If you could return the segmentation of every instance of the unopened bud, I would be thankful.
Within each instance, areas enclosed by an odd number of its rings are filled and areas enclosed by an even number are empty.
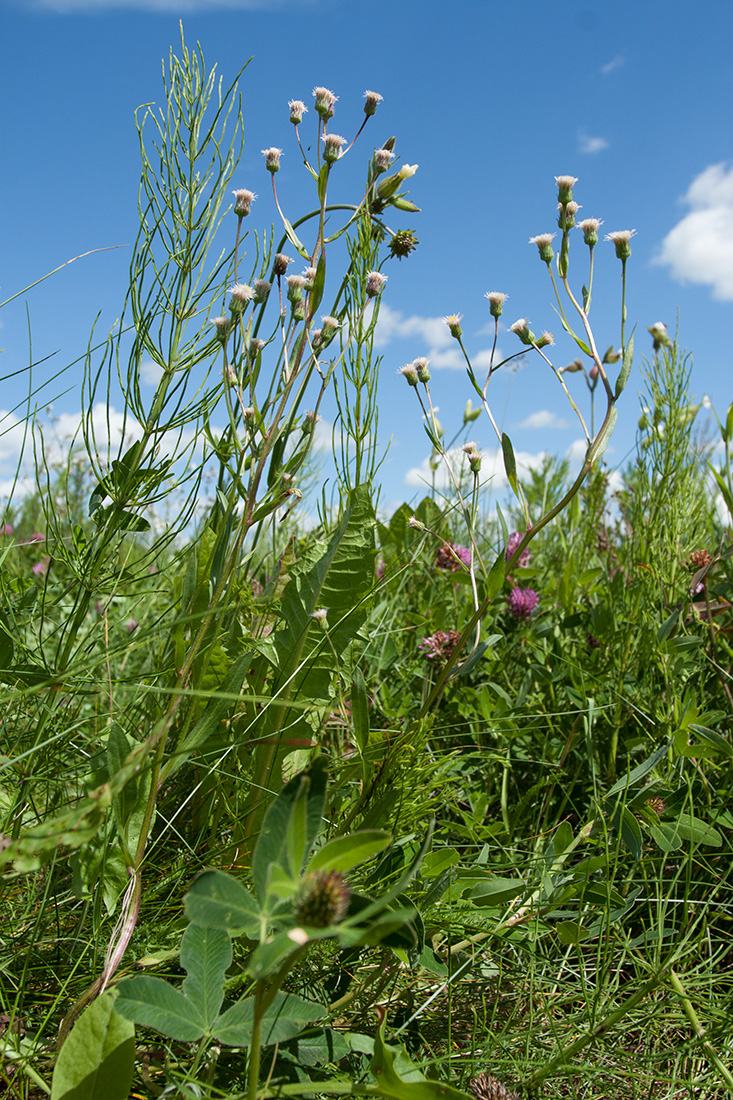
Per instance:
[[[239,189],[233,191],[235,198],[234,212],[240,217],[249,216],[251,204],[257,197],[252,191],[245,189]]]
[[[653,349],[656,351],[663,347],[668,347],[672,346],[673,342],[668,334],[666,325],[660,321],[647,328],[653,339]]]
[[[322,347],[327,347],[332,341],[340,327],[340,323],[337,318],[327,315],[322,317],[321,341]]]
[[[583,231],[585,243],[592,248],[598,243],[598,229],[603,224],[602,220],[594,218],[587,218],[580,222],[577,227]]]
[[[496,318],[501,317],[503,310],[503,305],[508,296],[507,294],[500,292],[487,292],[485,296],[489,302],[490,306],[490,315]]]
[[[419,357],[414,360],[412,365],[416,370],[419,382],[426,383],[430,380],[430,372],[428,366],[428,359],[425,357]]]
[[[473,451],[467,455],[470,468],[473,473],[477,473],[480,471],[483,457],[479,452]]]
[[[329,89],[319,86],[313,89],[313,94],[315,98],[315,109],[324,121],[328,121],[334,115],[334,105],[338,98]]]
[[[419,381],[417,370],[412,362],[400,368],[398,372],[405,378],[411,387],[415,387],[418,385]]]
[[[576,203],[571,201],[564,204],[558,202],[558,226],[563,230],[569,230],[575,226],[575,215],[581,207]]]
[[[625,230],[621,231],[615,231],[610,233],[605,236],[605,240],[614,243],[617,258],[623,261],[627,260],[631,256],[630,240],[636,234],[636,230]]]
[[[257,279],[254,285],[255,295],[254,300],[256,304],[260,304],[266,301],[271,289],[271,283],[264,279]]]
[[[216,326],[216,335],[222,344],[226,343],[231,327],[231,318],[227,316],[219,316],[214,318],[211,323]]]
[[[545,331],[535,342],[535,347],[541,348],[554,345],[554,336],[549,332]]]
[[[364,106],[364,112],[367,117],[371,117],[375,114],[378,104],[383,100],[383,96],[381,94],[368,90],[364,92],[365,103]]]
[[[287,277],[287,298],[291,303],[295,303],[301,301],[303,296],[303,292],[306,285],[306,279],[301,275],[291,275]]]
[[[391,150],[384,148],[380,148],[374,152],[374,161],[375,173],[380,174],[388,169],[390,161],[394,158],[394,154]]]
[[[313,289],[314,281],[318,270],[314,267],[309,267],[304,270],[302,274],[305,281],[305,289],[309,291]]]
[[[574,185],[578,182],[577,178],[569,175],[562,175],[555,178],[558,188],[558,199],[560,203],[565,204],[572,200],[572,194]]]
[[[307,107],[301,100],[291,100],[288,105],[290,110],[290,120],[295,126],[302,122],[304,113],[307,113]]]
[[[535,337],[529,328],[528,319],[520,318],[509,327],[509,331],[517,335],[523,344],[530,346],[535,342]]]
[[[303,434],[308,436],[312,434],[316,424],[322,419],[318,414],[311,410],[308,410],[305,415],[301,428]]]
[[[377,271],[367,272],[366,279],[366,292],[368,297],[377,297],[383,289],[388,277]]]
[[[273,277],[279,277],[285,275],[287,270],[288,265],[294,262],[292,258],[280,253],[275,255],[273,265]]]
[[[332,163],[340,158],[342,147],[345,143],[346,139],[338,134],[328,133],[322,136],[322,140],[324,143],[324,160],[328,163]]]
[[[555,233],[544,233],[529,239],[529,243],[537,246],[541,260],[549,264],[553,262],[554,256],[554,249],[552,243]]]
[[[468,399],[466,405],[463,416],[463,422],[464,426],[476,420],[481,414],[481,408],[473,409],[471,399]]]
[[[265,156],[267,170],[274,174],[280,169],[280,158],[283,150],[275,147],[271,147],[262,151],[262,155]]]

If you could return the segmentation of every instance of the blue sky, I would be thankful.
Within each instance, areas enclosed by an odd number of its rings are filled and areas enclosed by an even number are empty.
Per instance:
[[[603,218],[603,230],[636,229],[628,283],[629,323],[638,322],[637,349],[651,351],[646,326],[661,320],[674,329],[679,308],[681,342],[694,354],[693,395],[707,394],[721,413],[733,399],[729,337],[733,315],[733,67],[729,61],[733,8],[716,0],[700,0],[693,8],[676,0],[568,0],[564,6],[537,0],[453,0],[405,0],[389,5],[318,0],[0,0],[0,32],[4,46],[2,134],[0,301],[48,271],[86,250],[121,246],[80,260],[2,310],[0,375],[10,375],[28,363],[28,316],[36,361],[55,353],[35,374],[50,374],[83,355],[96,314],[105,332],[120,311],[137,216],[138,152],[132,111],[140,104],[161,99],[161,60],[178,41],[181,16],[189,46],[197,41],[227,81],[251,57],[242,79],[247,146],[235,182],[260,194],[251,219],[264,228],[277,218],[260,150],[273,144],[286,150],[277,185],[297,217],[302,175],[286,105],[292,97],[311,103],[313,85],[324,84],[339,96],[333,127],[352,133],[367,87],[385,97],[353,153],[360,175],[373,149],[394,133],[401,162],[420,166],[408,185],[422,212],[393,223],[416,230],[421,243],[412,257],[389,265],[379,343],[383,357],[380,397],[382,442],[393,439],[383,474],[385,504],[416,497],[429,450],[418,409],[397,369],[420,354],[431,357],[433,395],[449,435],[457,430],[470,389],[441,316],[460,311],[468,350],[479,359],[489,346],[487,290],[509,294],[502,322],[528,316],[535,331],[551,329],[559,340],[552,359],[559,367],[576,357],[552,310],[551,288],[530,236],[555,229],[555,175],[573,174],[582,215]],[[549,368],[537,356],[492,378],[489,393],[495,416],[527,461],[543,452],[577,453],[578,427]],[[603,348],[619,342],[620,265],[608,243],[598,247],[593,310],[597,343]],[[637,370],[622,401],[609,464],[622,462],[633,444],[639,410]],[[72,425],[79,410],[77,365],[46,390],[63,425]],[[7,482],[19,433],[0,438],[0,488]],[[25,385],[23,375],[2,382],[0,409],[13,410]],[[472,435],[489,456],[495,445],[485,419],[473,426]],[[583,411],[587,400],[580,375],[566,377]],[[503,330],[498,341],[506,355],[519,349],[517,338]]]

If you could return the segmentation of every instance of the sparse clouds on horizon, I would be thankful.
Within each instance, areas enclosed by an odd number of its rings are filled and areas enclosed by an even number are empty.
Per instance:
[[[708,167],[693,180],[683,200],[691,210],[671,229],[662,242],[655,262],[668,268],[673,278],[682,283],[689,282],[710,286],[713,298],[722,301],[733,301],[733,167],[720,163]]]
[[[455,339],[441,317],[428,317],[417,315],[406,316],[400,311],[393,309],[385,303],[381,303],[374,341],[377,349],[384,349],[396,340],[413,341],[408,357],[427,356],[431,367],[437,369],[466,369],[465,359]],[[475,370],[488,370],[491,358],[491,348],[485,348],[470,356]],[[494,361],[501,362],[501,353],[497,347]]]
[[[537,430],[544,429],[565,429],[569,427],[569,423],[552,411],[543,409],[531,414],[518,424],[519,429]]]

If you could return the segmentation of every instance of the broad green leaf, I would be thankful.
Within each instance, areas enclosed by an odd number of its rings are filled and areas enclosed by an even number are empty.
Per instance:
[[[476,906],[496,906],[501,905],[521,895],[527,888],[526,882],[522,879],[496,876],[492,875],[486,881],[479,884],[470,891],[469,896]]]
[[[501,589],[504,583],[506,572],[506,562],[505,553],[501,552],[492,565],[487,579],[485,589],[485,599],[490,600],[494,598]]]
[[[260,910],[255,899],[240,881],[230,875],[216,870],[208,870],[199,875],[192,885],[185,899],[185,908],[188,919],[204,927],[226,930],[231,936],[246,935],[257,936],[260,929]]]
[[[453,849],[448,848],[444,848],[426,854],[420,868],[420,873],[423,878],[435,878],[442,874],[451,867],[460,862],[460,856],[458,852]]]
[[[306,1025],[326,1015],[328,1010],[325,1006],[301,998],[293,994],[278,992],[263,1015],[262,1046],[285,1042],[299,1034]],[[254,997],[248,997],[241,1000],[221,1015],[213,1030],[216,1038],[226,1046],[247,1047],[251,1044],[254,1015]]]
[[[182,992],[163,980],[152,976],[142,975],[119,983],[116,989],[115,1010],[129,1020],[151,1028],[177,1041],[188,1042],[201,1038],[206,1031],[207,1023],[201,1007],[187,998]]]
[[[299,1064],[309,1066],[328,1064],[334,1064],[351,1053],[352,1047],[342,1033],[331,1028],[319,1028],[314,1030],[310,1029],[287,1044],[287,1048],[293,1053]]]
[[[96,999],[80,1016],[67,1038],[57,1058],[52,1080],[51,1100],[127,1100],[132,1082],[135,1059],[134,1025],[117,1012],[112,995],[104,994]]]
[[[622,808],[620,816],[620,826],[622,838],[630,850],[635,860],[639,860],[642,854],[643,848],[641,829],[636,818],[629,808],[625,806]]]
[[[182,992],[187,999],[198,1006],[208,1030],[218,1015],[222,1003],[225,974],[232,961],[232,949],[230,935],[222,929],[204,928],[193,923],[188,925],[181,942],[180,962],[188,974],[182,985]]]
[[[321,871],[326,872],[337,871],[345,873],[385,849],[392,841],[391,834],[378,830],[363,830],[332,839],[316,852],[308,867],[308,871]]]
[[[569,946],[576,946],[588,938],[590,934],[589,930],[580,924],[572,921],[559,921],[555,926],[555,930],[562,944]]]
[[[703,844],[716,847],[721,846],[723,842],[723,838],[720,832],[712,826],[687,813],[680,813],[674,825],[675,829],[681,838],[696,844]]]
[[[678,849],[682,846],[683,840],[679,832],[673,823],[662,822],[658,825],[649,825],[649,831],[655,842],[662,852],[670,852]]]
[[[252,876],[256,893],[262,905],[266,903],[270,864],[277,864],[298,876],[300,868],[290,868],[288,853],[288,836],[294,809],[299,804],[304,807],[310,785],[310,777],[307,771],[293,777],[282,789],[275,799],[267,809],[252,857]]]
[[[166,768],[166,779],[175,773],[194,751],[202,746],[216,731],[222,719],[235,701],[241,689],[247,670],[251,663],[252,653],[245,653],[235,661],[216,692],[211,695],[201,716],[195,726],[189,732],[175,759]]]

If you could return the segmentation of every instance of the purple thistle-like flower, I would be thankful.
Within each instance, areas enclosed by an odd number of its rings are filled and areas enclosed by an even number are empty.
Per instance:
[[[433,635],[423,638],[418,645],[418,649],[425,653],[428,660],[446,661],[452,654],[461,635],[459,631],[452,630],[448,631],[437,631]]]
[[[444,543],[439,548],[436,555],[436,567],[444,571],[451,572],[457,571],[463,566],[468,569],[470,567],[471,553],[470,548],[451,543]]]
[[[518,621],[527,621],[531,616],[539,604],[539,597],[533,589],[527,588],[515,587],[509,593],[507,599],[508,607],[511,615]]]
[[[513,532],[509,537],[505,552],[505,557],[508,562],[525,536],[520,532]],[[514,565],[521,568],[528,566],[533,555],[527,546],[520,554]]]

